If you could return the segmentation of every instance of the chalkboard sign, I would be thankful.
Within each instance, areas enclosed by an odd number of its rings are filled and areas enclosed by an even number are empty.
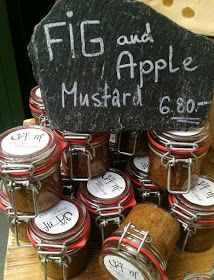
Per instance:
[[[129,130],[196,127],[201,125],[205,119],[211,102],[214,83],[214,44],[212,40],[205,37],[196,35],[172,22],[143,3],[127,0],[58,0],[48,15],[36,26],[28,48],[35,76],[40,87],[50,122],[55,129],[78,131],[112,131],[116,132],[122,129]]]

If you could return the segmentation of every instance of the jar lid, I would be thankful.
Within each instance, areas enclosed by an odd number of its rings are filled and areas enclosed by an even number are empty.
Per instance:
[[[83,204],[74,199],[64,196],[55,206],[48,210],[39,214],[36,218],[32,219],[29,224],[27,230],[29,239],[33,245],[40,244],[64,245],[68,246],[68,250],[75,249],[79,247],[80,243],[85,245],[89,235],[90,227],[90,220],[89,215],[86,209]]]
[[[31,166],[36,169],[34,173],[40,173],[52,166],[60,159],[63,149],[65,149],[66,145],[65,143],[60,143],[56,138],[51,130],[45,127],[35,126],[19,126],[6,131],[0,135],[0,173],[3,173],[7,168],[7,172],[13,176],[22,176],[30,173],[33,170],[29,170]]]
[[[187,210],[197,216],[197,220],[196,223],[200,223],[201,222],[204,224],[214,224],[214,180],[211,178],[204,176],[200,176],[202,177],[199,177],[197,182],[195,186],[186,194],[181,194],[169,195],[169,202],[171,206],[175,203],[182,207],[185,210],[183,211]]]
[[[159,150],[163,152],[168,152],[169,150],[173,153],[178,154],[183,154],[200,153],[204,152],[209,149],[210,143],[210,139],[209,128],[208,124],[203,127],[196,129],[181,130],[159,131],[151,131],[148,133],[148,137],[150,144]]]
[[[31,105],[38,107],[36,108],[41,108],[39,107],[44,106],[41,94],[41,91],[39,86],[34,87],[32,90],[31,89],[29,101]]]
[[[54,132],[56,136],[60,141],[65,141],[74,144],[80,144],[82,145],[90,143],[91,144],[96,144],[102,141],[107,139],[109,136],[110,135],[106,133],[98,134],[94,134],[80,133],[76,133],[74,132],[54,130]]]
[[[121,206],[126,209],[135,205],[136,203],[134,199],[134,195],[133,188],[129,179],[127,175],[121,171],[115,169],[111,169],[102,175],[94,178],[86,182],[81,183],[77,193],[78,198],[85,204],[87,209],[91,212],[95,214],[99,209],[111,208]],[[108,210],[111,212],[117,212],[117,210]]]
[[[133,163],[136,168],[140,171],[145,174],[148,174],[149,164],[149,158],[148,156],[142,157],[138,156],[133,158]]]

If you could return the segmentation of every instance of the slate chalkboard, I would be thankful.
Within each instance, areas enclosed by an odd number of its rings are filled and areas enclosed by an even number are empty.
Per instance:
[[[122,129],[129,130],[172,128],[183,128],[200,126],[205,119],[211,102],[214,83],[214,42],[210,39],[196,35],[172,22],[143,3],[127,0],[58,0],[48,15],[36,26],[28,48],[33,67],[35,77],[40,87],[50,122],[54,128],[63,130],[84,131],[118,131]]]

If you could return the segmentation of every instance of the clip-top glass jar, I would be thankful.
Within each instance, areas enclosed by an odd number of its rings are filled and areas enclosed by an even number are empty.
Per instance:
[[[88,239],[90,232],[90,217],[86,209],[83,204],[74,199],[70,199],[69,197],[63,197],[63,199],[56,205],[52,208],[40,214],[29,223],[27,231],[29,240],[37,250],[38,255],[44,272],[44,279],[47,279],[47,276],[56,279],[69,279],[82,272],[86,267],[88,260]]]
[[[135,155],[136,156],[143,156],[148,153],[148,147],[147,132],[145,131],[140,132],[139,130],[138,132],[132,131],[130,132],[126,131],[122,131],[118,134],[111,134],[109,145],[111,151],[117,152],[124,155],[131,156]]]
[[[107,238],[104,242],[100,258],[100,264],[114,279],[123,280],[132,280],[137,279],[141,280],[145,279],[152,280],[159,280],[168,279],[165,274],[166,264],[169,257],[179,237],[180,231],[178,222],[168,213],[156,205],[152,204],[140,204],[133,207],[118,230],[113,233],[111,237]]]
[[[213,246],[214,242],[214,180],[207,177],[199,177],[197,184],[194,187],[188,194],[169,195],[169,201],[171,208],[172,212],[177,219],[182,225],[182,233],[181,238],[178,244],[183,250],[185,249],[189,251],[198,252],[206,250]]]
[[[125,216],[128,210],[136,204],[134,196],[133,188],[127,176],[121,171],[115,169],[111,169],[102,175],[98,177],[92,179],[87,182],[82,182],[78,189],[77,196],[80,201],[84,204],[91,215],[92,221],[92,239],[97,242],[104,241],[104,239],[111,235],[111,233],[119,227]]]
[[[60,161],[63,151],[66,147],[66,143],[60,143],[49,128],[37,126],[20,126],[9,130],[0,135],[0,174],[6,188],[8,197],[15,214],[17,215],[17,212],[36,215],[37,212],[46,210],[58,202],[62,194],[62,186],[60,168]]]
[[[38,125],[45,125],[46,127],[47,121],[48,123],[45,111],[45,108],[41,95],[40,87],[38,85],[31,90],[29,100],[29,105],[31,112],[32,115],[35,119],[35,124]]]
[[[63,153],[62,162],[62,167],[64,173],[70,176],[71,180],[78,181],[88,181],[93,177],[98,176],[105,172],[108,168],[109,164],[108,151],[108,144],[109,134],[90,135],[92,134],[81,134],[64,131],[65,132],[55,131],[57,138],[62,142],[67,143],[68,149]]]
[[[149,158],[150,157],[147,156],[143,157],[135,157],[129,161],[129,162],[126,166],[125,171],[132,183],[134,188],[135,194],[136,199],[138,203],[147,202],[151,202],[163,206],[165,201],[166,195],[166,191],[157,186],[152,183],[148,176],[149,164]]]
[[[193,187],[197,181],[198,174],[200,173],[202,163],[210,145],[209,129],[207,125],[202,128],[196,129],[191,129],[184,131],[177,131],[173,130],[169,131],[152,131],[148,133],[150,152],[150,156],[149,177],[153,183],[163,188],[167,188],[170,193],[188,193],[191,187]]]

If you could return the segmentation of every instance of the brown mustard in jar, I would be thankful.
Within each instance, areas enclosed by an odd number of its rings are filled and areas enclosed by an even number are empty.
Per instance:
[[[210,138],[208,126],[207,125],[202,128],[196,129],[189,129],[185,131],[177,131],[173,130],[169,131],[152,131],[148,133],[150,153],[149,177],[154,184],[166,189],[171,193],[187,193],[195,184],[202,167],[203,160],[208,150],[210,143]]]
[[[104,241],[104,239],[108,237],[119,227],[128,211],[132,207],[136,204],[134,196],[133,188],[126,174],[121,171],[115,169],[111,169],[102,175],[98,177],[92,179],[87,182],[82,182],[78,189],[77,196],[80,201],[84,204],[91,215],[92,225],[92,229],[91,236],[93,240],[99,243]]]
[[[172,212],[175,217],[180,223],[182,227],[182,232],[181,237],[178,243],[178,246],[186,250],[194,252],[200,252],[208,249],[212,247],[214,243],[214,180],[207,177],[202,176],[198,178],[198,182],[190,192],[186,194],[174,195],[169,195],[169,202]]]
[[[149,202],[160,205],[161,206],[165,206],[167,198],[167,194],[166,190],[162,189],[151,182],[151,181],[148,176],[149,164],[149,158],[148,156],[142,157],[138,156],[131,159],[126,166],[125,170],[134,188],[135,196],[136,200],[138,203]]]
[[[20,243],[20,241],[28,242],[28,240],[26,226],[29,221],[29,219],[27,218],[23,218],[23,215],[20,213],[17,214],[19,215],[14,215],[14,212],[9,202],[5,188],[2,183],[2,180],[0,183],[0,210],[7,216],[8,220],[9,227],[11,231],[15,234],[16,242],[18,246],[22,246]]]
[[[104,270],[110,274],[114,279],[123,280],[132,280],[136,279],[143,280],[159,280],[168,279],[165,274],[166,264],[169,257],[180,235],[180,230],[178,222],[167,212],[156,205],[144,203],[134,206],[118,230],[113,233],[112,236],[105,240],[102,249],[100,256],[100,263]]]
[[[64,197],[54,207],[40,214],[30,222],[27,229],[28,237],[30,241],[36,249],[44,274],[44,280],[46,275],[54,279],[70,279],[83,271],[87,265],[89,256],[88,243],[88,239],[90,231],[90,217],[86,209],[83,204],[74,199],[70,199],[69,197]]]
[[[147,132],[145,131],[140,132],[140,131],[137,132],[133,131],[129,132],[127,131],[122,131],[118,134],[111,134],[110,140],[109,143],[110,150],[117,153],[129,156],[143,156],[148,153],[148,147]]]
[[[62,194],[62,186],[60,168],[60,163],[62,152],[66,147],[66,143],[60,143],[51,130],[45,127],[35,126],[21,126],[10,129],[0,135],[0,175],[6,188],[8,197],[11,205],[15,213],[18,211],[24,214],[31,214],[35,215],[37,212],[44,211],[58,202]]]
[[[35,120],[35,124],[38,125],[45,125],[48,123],[47,118],[45,111],[45,108],[41,95],[40,87],[38,85],[31,90],[29,100],[29,105],[31,112],[31,113]]]
[[[107,134],[92,135],[90,134],[81,134],[64,131],[65,132],[55,131],[55,134],[60,141],[65,143],[68,145],[68,149],[63,153],[62,162],[63,172],[70,176],[71,180],[78,181],[87,181],[93,177],[101,175],[103,173],[108,169],[109,165],[108,143],[109,135]]]

